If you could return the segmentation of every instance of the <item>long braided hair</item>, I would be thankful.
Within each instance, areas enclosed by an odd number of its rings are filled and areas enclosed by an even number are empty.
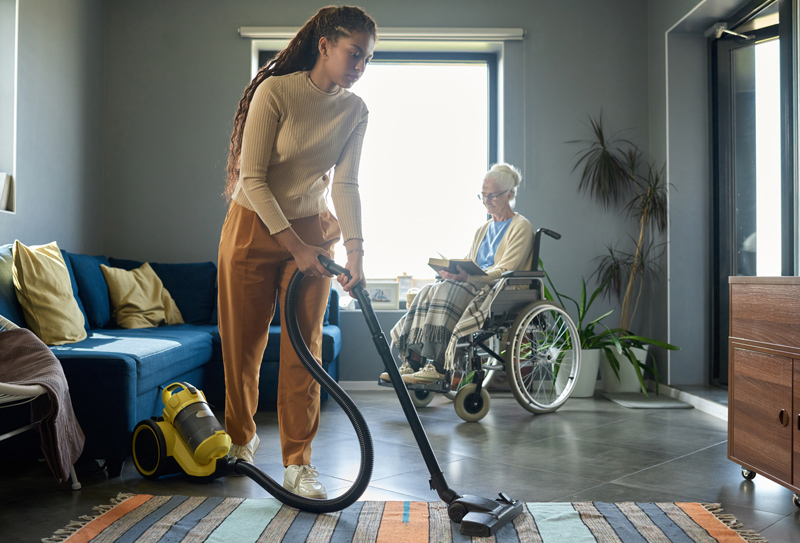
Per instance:
[[[259,69],[256,75],[246,88],[240,101],[234,119],[234,124],[230,142],[230,149],[227,166],[226,184],[224,194],[229,201],[239,178],[239,166],[244,128],[250,104],[257,87],[268,77],[288,74],[300,71],[309,71],[315,66],[319,53],[318,46],[320,38],[324,37],[335,44],[341,36],[347,36],[357,32],[367,32],[377,39],[377,27],[375,21],[360,8],[349,6],[328,6],[319,10],[298,32],[285,49],[278,52],[276,56]]]

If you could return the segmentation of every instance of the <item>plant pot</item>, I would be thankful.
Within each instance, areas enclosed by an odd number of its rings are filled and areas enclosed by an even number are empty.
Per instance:
[[[581,357],[580,370],[570,398],[586,398],[594,395],[600,361],[601,349],[593,349],[589,350],[581,349]],[[563,391],[568,377],[565,374],[559,373],[556,379],[556,392],[559,394]],[[566,356],[570,356],[572,351],[566,351]]]
[[[619,379],[605,356],[602,357],[600,367],[603,384],[603,390],[610,393],[625,392],[641,392],[641,387],[635,369],[628,358],[623,354],[614,353],[619,364]],[[646,361],[647,350],[633,347],[632,350],[638,361],[642,364]]]

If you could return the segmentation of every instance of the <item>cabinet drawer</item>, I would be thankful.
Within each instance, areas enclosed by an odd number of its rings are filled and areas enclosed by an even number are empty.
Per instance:
[[[787,482],[792,480],[792,461],[793,449],[792,442],[793,424],[783,425],[780,419],[782,409],[791,417],[793,397],[793,359],[765,354],[738,348],[731,348],[730,384],[733,390],[729,424],[729,447],[731,458],[747,464],[761,472]]]
[[[762,282],[745,284],[731,282],[730,287],[730,337],[750,340],[782,346],[800,348],[800,284],[786,284]]]

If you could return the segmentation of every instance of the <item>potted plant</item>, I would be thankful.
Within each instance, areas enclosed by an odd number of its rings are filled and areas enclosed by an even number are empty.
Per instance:
[[[602,359],[606,363],[618,380],[620,380],[620,358],[630,361],[636,377],[636,390],[640,389],[647,395],[644,378],[645,374],[649,373],[657,384],[660,379],[655,363],[648,365],[648,360],[652,355],[641,357],[636,350],[651,345],[673,350],[675,346],[650,338],[634,335],[622,328],[611,329],[601,321],[614,312],[612,309],[586,323],[587,317],[592,305],[606,287],[605,283],[598,286],[587,299],[586,280],[582,277],[579,301],[559,292],[555,287],[549,275],[540,261],[540,267],[543,271],[550,288],[545,287],[545,299],[556,301],[563,307],[567,307],[563,300],[568,300],[575,306],[577,318],[576,323],[580,345],[570,347],[581,349],[581,369],[571,397],[592,397],[594,393],[599,367]]]
[[[607,361],[616,379],[620,379],[620,361],[630,361],[640,386],[644,391],[642,368],[655,369],[655,364],[647,367],[646,360],[652,358],[652,354],[637,350],[651,344],[672,350],[679,349],[673,345],[628,333],[648,276],[658,276],[659,269],[657,263],[664,246],[653,242],[653,230],[663,233],[667,225],[667,187],[663,170],[648,162],[642,173],[642,153],[636,145],[616,134],[607,135],[601,114],[596,118],[590,118],[592,139],[571,141],[587,145],[579,152],[572,172],[582,167],[578,192],[587,193],[607,210],[620,207],[637,223],[637,236],[630,236],[631,250],[619,249],[619,243],[607,246],[607,254],[595,259],[600,262],[594,273],[604,295],[617,298],[621,305],[620,321],[616,338],[629,347],[612,359],[607,356]],[[604,382],[611,381],[611,371],[605,371]]]

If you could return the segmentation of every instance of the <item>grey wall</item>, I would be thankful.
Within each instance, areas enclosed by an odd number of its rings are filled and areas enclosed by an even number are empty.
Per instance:
[[[218,239],[226,208],[221,194],[232,115],[250,76],[250,43],[237,35],[238,26],[299,26],[320,7],[314,0],[287,2],[256,0],[221,2],[214,0],[136,1],[108,0],[105,54],[104,251],[119,257],[170,262],[216,260]],[[545,226],[563,234],[561,242],[546,241],[541,253],[560,290],[576,297],[582,276],[593,272],[592,259],[603,251],[604,244],[625,238],[628,224],[613,213],[605,213],[598,205],[577,195],[578,176],[570,173],[577,146],[564,143],[587,136],[586,117],[603,111],[612,127],[636,129],[629,136],[648,152],[647,4],[638,0],[506,0],[490,3],[481,0],[397,1],[364,0],[361,4],[382,26],[521,27],[527,32],[525,42],[510,45],[507,56],[505,146],[500,156],[523,167],[528,181],[516,205],[537,226]],[[364,184],[381,180],[361,179]]]
[[[22,3],[20,12],[17,182],[17,214],[0,214],[0,239],[42,243],[56,239],[69,250],[167,262],[215,260],[219,232],[226,209],[221,194],[232,114],[250,75],[250,43],[237,35],[238,26],[300,26],[320,5],[316,2],[183,0],[161,1],[44,0]],[[627,133],[654,161],[667,161],[667,51],[665,32],[697,5],[695,0],[503,0],[491,3],[480,0],[458,0],[393,2],[368,0],[361,3],[382,26],[523,27],[527,38],[507,49],[505,140],[500,156],[523,167],[528,181],[517,208],[537,225],[562,232],[561,242],[546,241],[542,255],[560,290],[577,295],[581,275],[588,277],[604,245],[624,238],[631,225],[577,194],[578,175],[570,173],[577,147],[564,142],[588,136],[585,120],[602,109],[610,129],[634,129]],[[669,372],[674,382],[697,381],[705,347],[692,327],[675,324],[687,314],[706,319],[706,307],[677,307],[681,287],[675,266],[697,262],[708,249],[694,232],[703,232],[704,164],[699,150],[704,131],[694,133],[698,123],[688,123],[685,134],[697,139],[675,140],[678,124],[703,116],[697,100],[676,111],[679,99],[671,99],[671,177],[679,191],[671,196],[670,281],[651,286],[636,325],[646,334],[665,338],[669,327],[667,308],[673,305],[671,339],[684,345],[685,369]],[[670,42],[670,65],[683,66],[680,56],[698,47],[688,36]],[[688,78],[669,92],[696,98],[703,84]],[[702,264],[686,272],[684,286],[704,284]],[[704,69],[696,55],[685,64],[696,74]],[[691,291],[696,300],[708,300],[707,290]],[[603,301],[596,309],[598,313],[613,306]],[[683,168],[678,161],[685,156],[691,159]]]
[[[102,0],[39,0],[35,2],[20,2],[18,48],[18,117],[16,171],[16,214],[0,214],[0,243],[12,242],[16,237],[26,244],[41,244],[56,240],[61,248],[81,252],[97,252],[101,251],[102,183],[103,28],[104,10]]]
[[[710,84],[707,57],[708,43],[702,34],[686,34],[671,32],[668,37],[668,88],[669,110],[668,160],[669,178],[677,190],[670,190],[670,234],[669,257],[670,279],[669,302],[671,341],[681,346],[683,350],[670,354],[669,383],[673,385],[707,383],[710,369],[711,317],[710,293],[711,279],[711,209],[712,183],[710,162],[708,93]]]
[[[663,263],[668,273],[668,281],[657,286],[646,307],[652,312],[659,304],[665,304],[668,310],[655,312],[649,322],[656,332],[663,334],[683,350],[661,356],[659,368],[669,385],[704,384],[709,383],[711,327],[713,323],[711,304],[711,230],[712,226],[711,205],[712,193],[710,133],[708,44],[702,33],[714,23],[724,20],[743,4],[743,0],[648,0],[648,41],[650,154],[655,159],[668,165],[668,181],[675,186],[670,191],[669,245]]]

